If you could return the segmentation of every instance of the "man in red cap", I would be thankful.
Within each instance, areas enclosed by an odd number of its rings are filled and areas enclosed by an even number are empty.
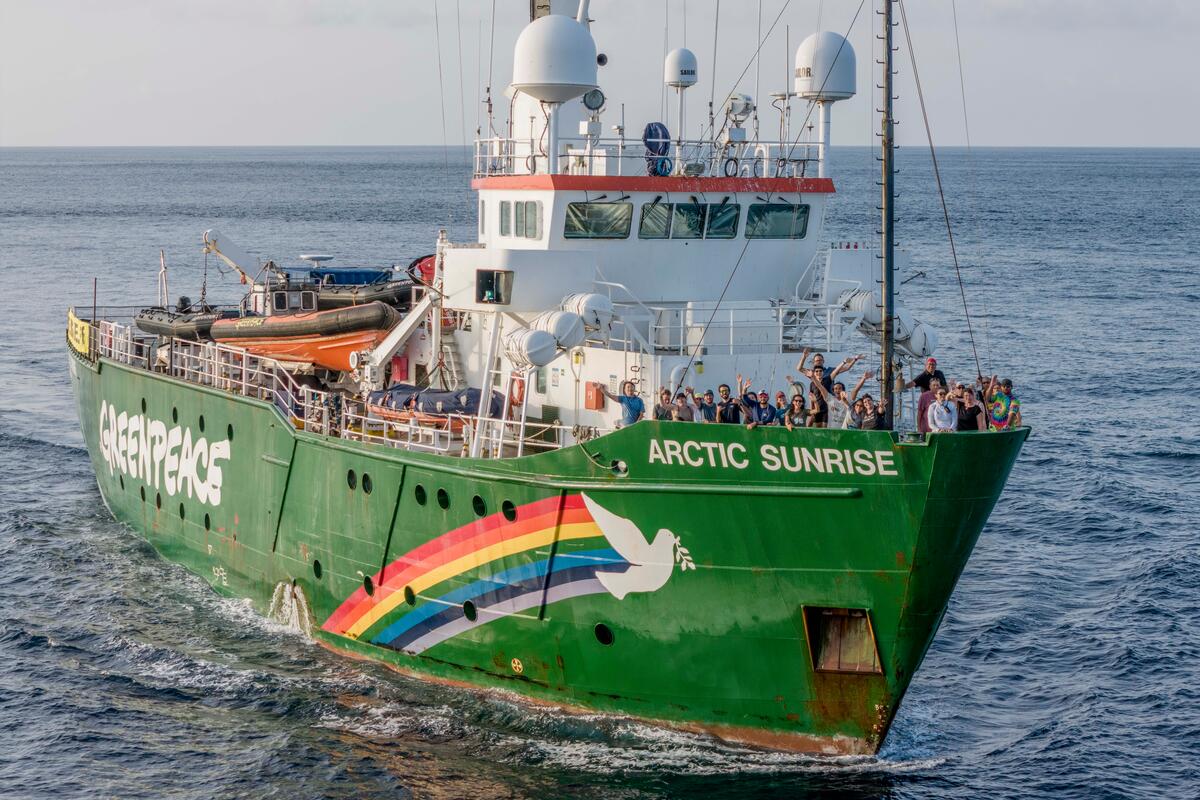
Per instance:
[[[926,361],[924,370],[904,385],[906,389],[916,386],[920,388],[923,392],[928,392],[931,387],[930,382],[935,378],[940,381],[941,386],[947,387],[948,385],[946,378],[942,371],[937,368],[937,360],[931,356]]]

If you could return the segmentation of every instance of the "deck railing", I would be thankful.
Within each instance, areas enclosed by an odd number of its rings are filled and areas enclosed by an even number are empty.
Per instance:
[[[663,156],[652,155],[640,140],[619,138],[571,138],[561,140],[557,172],[570,175],[625,176],[666,175],[751,178],[774,177],[798,178],[817,175],[818,145],[771,142],[716,142],[705,140],[671,140]],[[518,138],[493,137],[476,139],[474,149],[474,177],[544,174],[549,170],[544,141]]]
[[[91,321],[71,313],[69,339],[81,356],[106,359],[206,387],[272,403],[297,430],[404,449],[455,455],[467,454],[473,436],[482,436],[481,452],[484,457],[504,458],[551,450],[593,438],[606,431],[593,428],[517,420],[484,418],[460,414],[428,414],[402,421],[382,418],[359,401],[309,386],[282,362],[224,344],[159,338],[139,332],[134,326],[108,320]],[[90,340],[81,352],[76,342]],[[73,331],[80,326],[87,332]]]

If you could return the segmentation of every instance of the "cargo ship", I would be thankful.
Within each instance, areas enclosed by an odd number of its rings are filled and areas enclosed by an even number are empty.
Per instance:
[[[535,3],[516,44],[505,121],[490,115],[473,153],[479,235],[465,244],[437,233],[434,254],[416,260],[404,278],[404,302],[321,300],[321,287],[266,268],[218,231],[206,231],[202,248],[240,272],[249,292],[238,308],[222,309],[151,309],[133,318],[94,307],[70,310],[66,334],[72,387],[101,495],[110,512],[222,594],[249,599],[262,613],[291,620],[326,647],[470,690],[502,690],[564,709],[623,716],[761,747],[831,754],[876,753],[938,628],[955,585],[1017,458],[1028,429],[930,435],[911,432],[912,400],[898,377],[934,351],[935,330],[895,302],[897,275],[905,268],[892,235],[891,1],[884,1],[883,235],[877,246],[820,241],[826,205],[835,190],[829,171],[831,106],[855,93],[855,56],[844,36],[821,31],[800,44],[776,139],[760,135],[756,99],[732,93],[698,140],[685,137],[684,94],[697,80],[697,58],[682,47],[666,57],[665,82],[679,97],[675,134],[659,120],[627,140],[623,116],[604,137],[602,71],[608,59],[594,41],[585,3]],[[696,384],[780,383],[807,349],[835,359],[865,350],[879,353],[877,389],[886,406],[882,429],[718,424],[652,418],[653,398]],[[794,125],[792,103],[819,122]]]

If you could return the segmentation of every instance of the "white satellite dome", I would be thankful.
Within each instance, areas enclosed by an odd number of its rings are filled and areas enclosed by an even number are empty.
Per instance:
[[[596,45],[587,27],[570,17],[558,14],[549,14],[529,23],[520,34],[515,46],[512,87],[542,102],[563,103],[586,93],[597,86],[597,62]]]
[[[695,54],[686,48],[677,48],[666,55],[664,66],[664,81],[667,86],[678,88],[687,88],[697,83],[698,77],[698,63]]]
[[[824,31],[811,35],[802,42],[796,51],[794,87],[795,92],[804,99],[834,101],[850,98],[856,94],[856,60],[853,48],[845,38],[834,32]]]

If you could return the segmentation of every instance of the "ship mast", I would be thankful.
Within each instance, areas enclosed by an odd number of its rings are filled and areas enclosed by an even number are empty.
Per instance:
[[[894,291],[894,155],[893,84],[893,41],[892,0],[883,0],[883,31],[882,86],[883,98],[881,132],[881,179],[882,291],[883,305],[881,339],[881,395],[885,408],[885,427],[890,430],[894,428],[894,314],[895,310]]]

